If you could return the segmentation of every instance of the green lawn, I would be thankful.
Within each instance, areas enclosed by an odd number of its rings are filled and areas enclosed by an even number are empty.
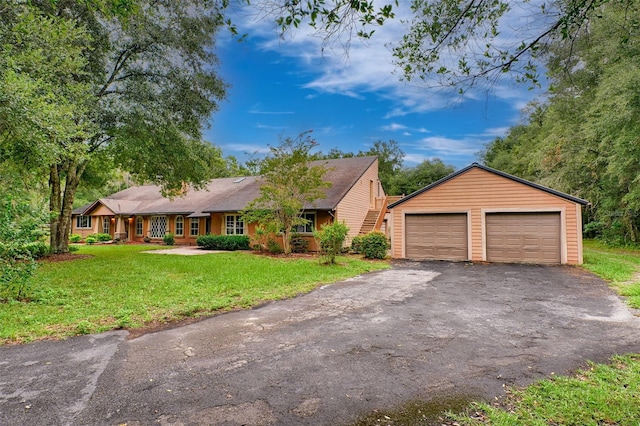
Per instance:
[[[627,426],[636,426],[640,424],[640,354],[614,356],[609,365],[590,364],[589,368],[571,377],[553,377],[533,384],[524,389],[507,388],[507,397],[494,404],[475,403],[462,415],[449,414],[450,424],[468,425],[533,426],[561,425],[590,426],[608,425]],[[606,280],[625,297],[630,306],[640,308],[640,250],[610,248],[596,241],[584,241],[584,267]]]
[[[138,327],[157,321],[164,322],[254,306],[265,301],[283,299],[312,290],[320,285],[375,270],[388,268],[388,263],[367,261],[353,257],[339,257],[337,265],[322,265],[315,259],[286,259],[266,257],[247,252],[216,253],[198,256],[162,255],[143,253],[150,246],[122,245],[102,245],[98,246],[81,246],[77,254],[89,254],[91,258],[62,262],[43,263],[33,278],[33,300],[29,302],[16,302],[0,303],[0,343],[26,342],[42,338],[61,338],[73,335],[99,332],[112,329]]]
[[[626,297],[629,305],[640,310],[640,249],[628,249],[612,248],[608,247],[603,244],[593,240],[584,241],[584,267],[607,281],[622,295]]]

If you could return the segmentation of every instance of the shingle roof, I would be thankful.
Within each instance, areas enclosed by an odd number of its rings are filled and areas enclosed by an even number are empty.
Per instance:
[[[568,200],[583,205],[589,205],[588,201],[555,190],[526,180],[509,174],[477,163],[472,163],[472,164],[437,181],[423,188],[418,190],[395,202],[389,205],[388,208],[392,208],[414,197],[430,190],[449,181],[462,174],[474,168],[478,168],[484,170],[531,187],[548,193]]]
[[[239,177],[215,179],[209,182],[205,189],[197,191],[191,188],[182,196],[171,199],[162,197],[159,186],[153,185],[145,185],[132,187],[116,193],[74,210],[73,214],[86,214],[100,203],[118,215],[184,214],[194,217],[214,212],[230,212],[241,211],[253,200],[259,196],[260,176]],[[375,156],[313,161],[312,165],[324,165],[328,170],[325,176],[325,180],[332,182],[332,186],[326,190],[326,198],[318,200],[314,205],[305,206],[306,209],[333,210],[356,182],[376,160]]]

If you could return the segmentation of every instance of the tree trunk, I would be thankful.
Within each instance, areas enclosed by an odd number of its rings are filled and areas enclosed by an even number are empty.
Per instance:
[[[59,164],[50,166],[50,177],[49,181],[50,193],[50,239],[51,251],[54,253],[67,253],[69,250],[69,237],[71,229],[71,216],[73,208],[73,204],[82,173],[86,164],[77,160],[70,160],[65,165]],[[63,179],[61,176],[61,171],[66,175]],[[64,178],[64,193],[62,188],[63,182]]]
[[[283,232],[283,250],[285,255],[287,255],[291,253],[291,244],[290,246],[291,232],[287,229],[286,228]]]

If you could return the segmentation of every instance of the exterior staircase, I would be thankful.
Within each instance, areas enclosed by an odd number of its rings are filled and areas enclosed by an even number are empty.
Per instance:
[[[380,210],[369,210],[360,229],[359,234],[364,235],[375,230],[378,219],[380,215]]]

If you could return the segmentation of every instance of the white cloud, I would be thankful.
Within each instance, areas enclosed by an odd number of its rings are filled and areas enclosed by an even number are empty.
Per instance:
[[[259,129],[274,130],[283,130],[287,128],[287,126],[280,126],[268,125],[260,123],[256,123],[254,126],[254,127]]]
[[[386,131],[393,131],[404,130],[408,128],[407,126],[401,124],[395,123],[391,123],[391,124],[383,126],[382,126],[381,130]]]
[[[262,49],[274,51],[285,57],[293,58],[308,72],[309,80],[303,87],[320,93],[337,94],[361,100],[364,93],[373,93],[388,101],[388,110],[383,118],[389,119],[415,113],[423,113],[447,107],[454,103],[482,99],[489,92],[492,97],[511,103],[518,111],[532,96],[525,86],[512,84],[507,78],[494,82],[490,88],[468,90],[463,99],[459,98],[453,90],[448,88],[437,89],[436,77],[421,84],[408,84],[399,80],[399,73],[394,64],[392,49],[400,40],[401,35],[406,32],[406,22],[410,22],[412,15],[408,2],[401,2],[395,10],[396,19],[389,20],[381,27],[377,28],[373,37],[364,44],[356,36],[350,41],[346,35],[329,45],[324,45],[322,39],[314,34],[312,29],[304,23],[293,33],[278,38],[278,31],[268,19],[258,20],[254,18],[243,20],[241,32],[248,31],[252,39],[260,41],[259,45]],[[522,37],[529,37],[538,24],[534,19],[540,19],[535,13],[538,9],[535,1],[527,8],[515,7],[501,28],[501,35],[495,40],[498,46],[512,46]],[[445,63],[457,64],[457,59],[443,57]],[[253,6],[260,9],[259,2]]]
[[[265,154],[270,152],[269,147],[264,145],[247,144],[239,143],[230,143],[228,144],[224,144],[220,146],[225,150],[236,152],[243,152],[249,154],[257,153],[260,154]]]
[[[296,113],[293,111],[275,111],[263,110],[261,105],[259,104],[255,104],[257,105],[252,106],[250,110],[248,112],[251,114],[272,115],[291,115]]]

